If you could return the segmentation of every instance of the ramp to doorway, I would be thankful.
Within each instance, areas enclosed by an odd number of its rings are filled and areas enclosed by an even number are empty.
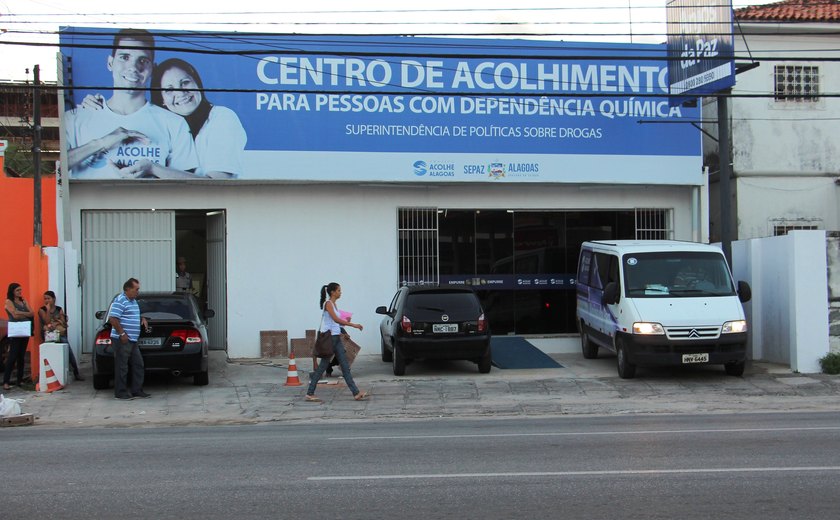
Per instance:
[[[515,336],[493,336],[491,340],[491,345],[492,364],[501,369],[524,369],[547,368],[562,368],[562,366],[542,351],[523,338]]]

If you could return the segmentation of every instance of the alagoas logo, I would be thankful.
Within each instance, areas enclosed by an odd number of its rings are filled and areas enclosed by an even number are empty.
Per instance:
[[[505,165],[502,163],[490,163],[488,168],[489,172],[488,175],[490,178],[498,180],[499,179],[505,177]]]
[[[420,160],[413,162],[414,171],[415,176],[424,176],[427,172],[427,165],[425,161]]]

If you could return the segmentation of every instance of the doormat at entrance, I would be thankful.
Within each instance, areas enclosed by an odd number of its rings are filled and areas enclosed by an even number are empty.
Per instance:
[[[523,338],[515,336],[495,336],[491,338],[492,365],[501,369],[523,369],[546,368],[564,368],[559,363]]]

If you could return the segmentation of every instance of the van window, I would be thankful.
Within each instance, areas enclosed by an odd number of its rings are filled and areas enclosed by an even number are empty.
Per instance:
[[[587,250],[583,250],[580,257],[577,278],[577,283],[585,285],[589,285],[590,279],[590,268],[592,256],[592,251]]]
[[[616,280],[610,280],[610,268],[611,260],[614,264],[614,256],[604,253],[594,253],[594,267],[591,269],[592,273],[591,286],[598,289],[603,289],[609,281],[617,281],[617,275],[618,273],[617,266],[614,266]]]
[[[628,297],[670,297],[729,296],[735,295],[735,290],[722,254],[711,252],[682,252],[633,253],[623,255],[622,266],[624,271],[625,293]]]

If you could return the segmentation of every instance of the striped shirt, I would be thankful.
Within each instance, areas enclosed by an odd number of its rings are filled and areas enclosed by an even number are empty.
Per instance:
[[[137,342],[140,332],[140,315],[139,306],[136,300],[131,300],[126,297],[125,293],[121,293],[114,300],[111,305],[109,312],[109,318],[117,318],[128,337],[131,342]],[[120,334],[115,328],[112,328],[110,337],[114,340],[119,340]]]

